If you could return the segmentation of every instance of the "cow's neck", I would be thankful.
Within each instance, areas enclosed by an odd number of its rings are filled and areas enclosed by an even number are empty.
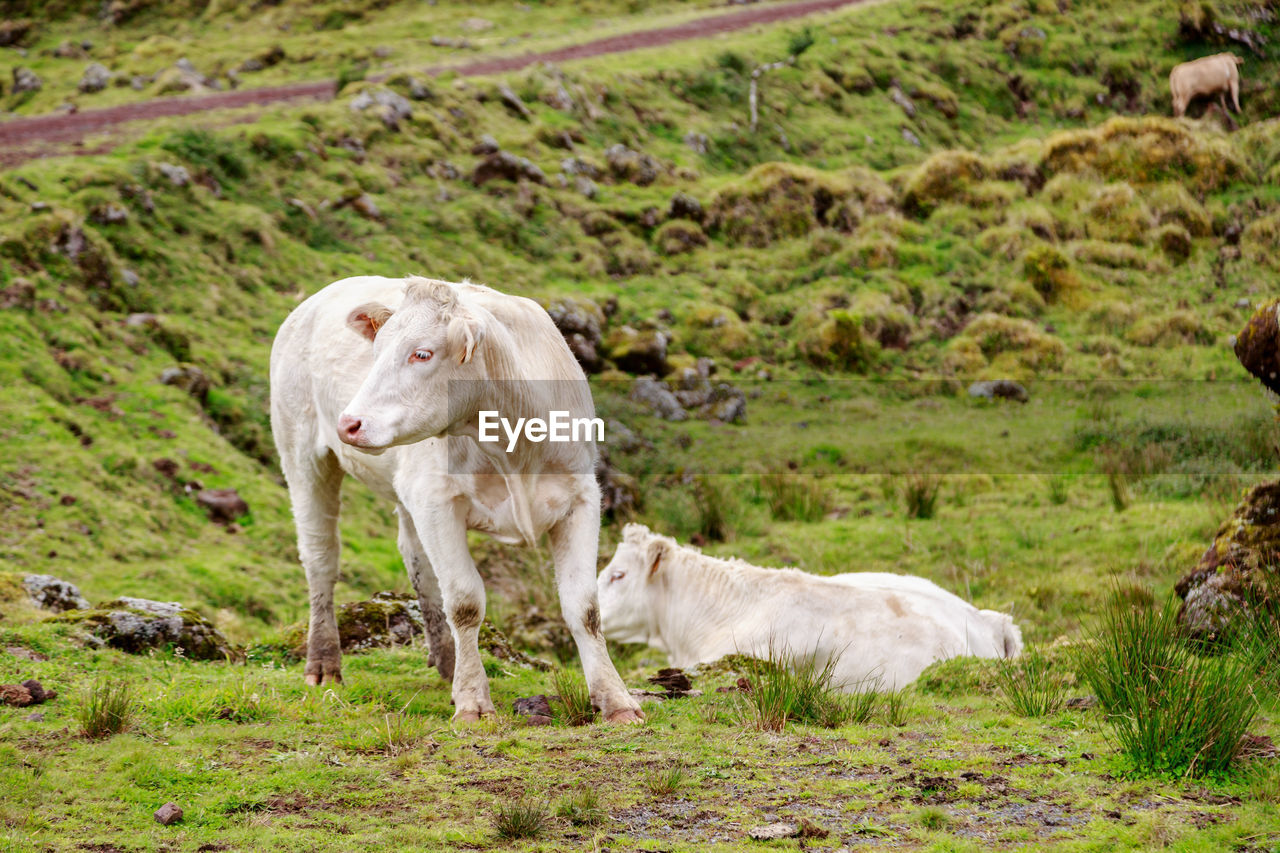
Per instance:
[[[734,627],[750,609],[747,579],[718,560],[698,554],[681,553],[665,573],[660,569],[664,606],[658,609],[658,618],[655,633],[663,638],[673,665],[689,665],[697,662],[713,647],[717,656],[732,653],[735,639]]]

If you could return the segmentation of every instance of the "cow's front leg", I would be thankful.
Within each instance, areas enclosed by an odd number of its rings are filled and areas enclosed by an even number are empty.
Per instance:
[[[438,583],[445,617],[452,633],[454,650],[452,692],[455,711],[453,718],[455,722],[473,722],[496,712],[490,698],[489,685],[478,650],[478,634],[485,612],[485,594],[483,582],[467,549],[465,519],[467,510],[461,500],[410,504],[410,513]]]
[[[644,720],[639,704],[629,693],[610,659],[601,629],[597,596],[596,559],[598,548],[600,514],[598,493],[593,501],[590,494],[583,496],[570,514],[549,531],[562,613],[572,633],[579,652],[592,703],[600,709],[607,721],[615,723],[632,723]]]

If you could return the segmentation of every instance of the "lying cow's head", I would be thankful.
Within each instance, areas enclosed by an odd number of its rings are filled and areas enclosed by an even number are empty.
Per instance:
[[[459,389],[477,388],[480,383],[474,381],[453,383],[454,399],[450,400],[451,380],[477,380],[484,377],[484,359],[477,351],[485,337],[484,319],[460,302],[454,288],[446,283],[419,279],[409,282],[404,301],[396,311],[374,302],[355,308],[347,318],[347,326],[373,342],[373,364],[366,379],[339,419],[337,430],[342,442],[364,449],[381,449],[443,435],[467,408],[466,401],[457,400]]]
[[[657,636],[656,617],[660,584],[656,582],[664,561],[673,555],[675,546],[670,539],[655,534],[641,524],[628,524],[623,530],[623,540],[618,546],[612,559],[598,577],[598,592],[603,632],[607,638],[619,642],[647,643],[661,647],[661,639]]]

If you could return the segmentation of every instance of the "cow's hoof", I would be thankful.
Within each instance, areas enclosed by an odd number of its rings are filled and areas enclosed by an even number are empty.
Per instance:
[[[620,708],[609,713],[606,717],[606,722],[619,725],[630,725],[643,723],[645,719],[643,713],[638,710],[629,708]]]
[[[342,684],[342,677],[340,673],[327,673],[322,675],[317,673],[306,673],[305,678],[307,686],[313,686],[333,684]]]
[[[457,724],[474,724],[486,719],[493,719],[495,715],[494,712],[482,712],[474,710],[456,712],[452,718],[452,723]]]

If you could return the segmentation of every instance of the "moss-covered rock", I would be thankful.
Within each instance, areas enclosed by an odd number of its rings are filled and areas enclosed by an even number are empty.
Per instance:
[[[186,657],[196,660],[234,660],[241,654],[214,625],[199,614],[177,602],[161,602],[129,597],[121,597],[88,610],[72,610],[49,619],[77,625],[85,630],[88,640],[133,654],[144,654],[154,649],[172,648]]]
[[[637,374],[653,374],[660,377],[669,373],[667,358],[668,335],[657,329],[638,329],[625,325],[611,330],[605,341],[605,348],[609,357],[620,369]]]
[[[1273,299],[1260,306],[1237,336],[1234,349],[1237,359],[1251,374],[1258,378],[1267,389],[1280,395],[1280,299]]]
[[[1276,567],[1280,565],[1280,481],[1272,481],[1250,489],[1228,519],[1220,525],[1209,548],[1205,551],[1198,564],[1175,585],[1176,592],[1184,600],[1179,615],[1180,624],[1192,635],[1202,639],[1217,639],[1241,614],[1247,614],[1250,605],[1275,595],[1277,588]]]
[[[706,245],[707,239],[701,228],[697,223],[684,220],[671,220],[659,227],[654,233],[652,240],[653,244],[660,254],[667,256],[684,254]]]

